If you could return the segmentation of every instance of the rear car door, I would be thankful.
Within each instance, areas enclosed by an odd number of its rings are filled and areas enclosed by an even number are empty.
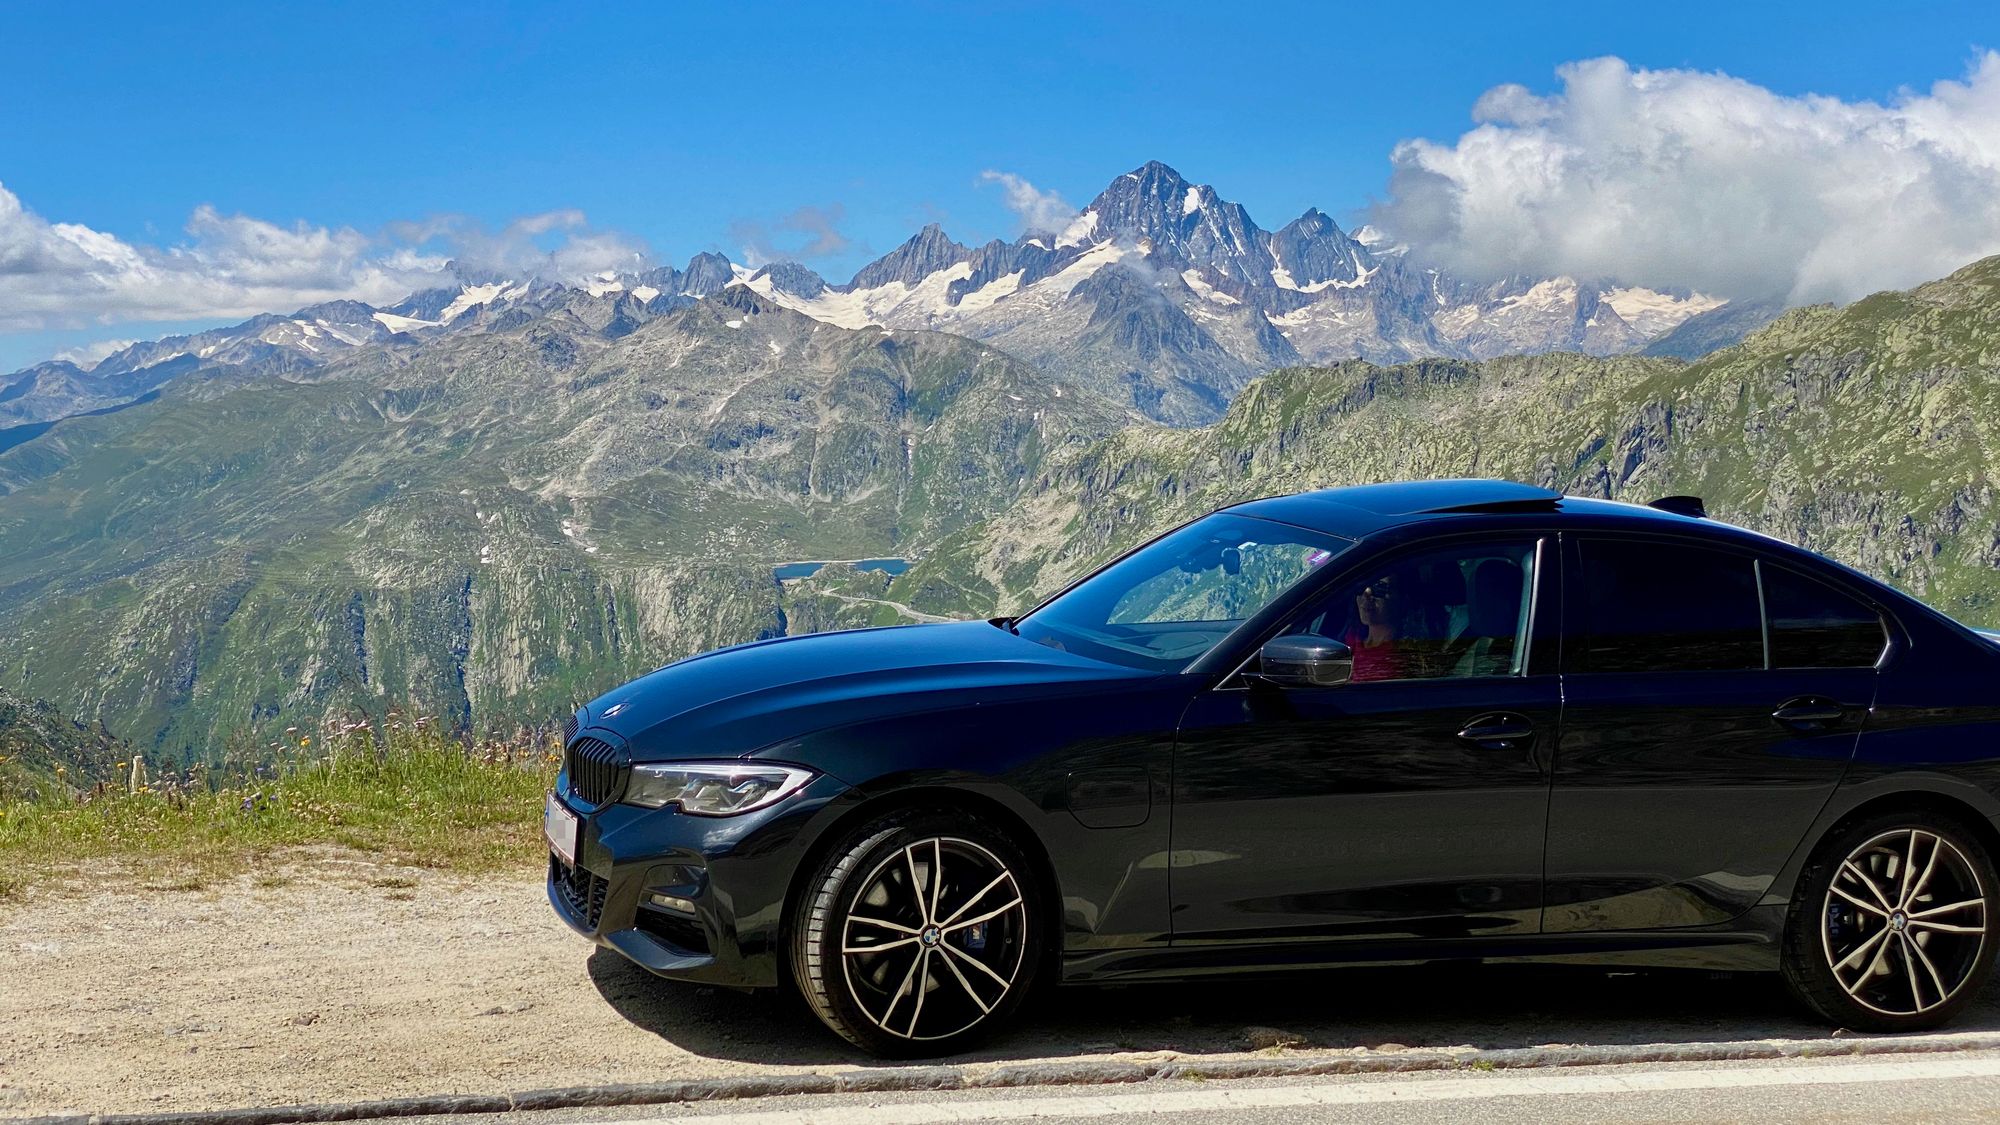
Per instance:
[[[1688,540],[1605,535],[1571,536],[1562,734],[1555,755],[1548,833],[1546,932],[1649,930],[1717,924],[1741,915],[1762,897],[1840,781],[1873,704],[1887,633],[1880,612],[1849,591],[1750,551]]]
[[[1355,679],[1337,686],[1280,688],[1232,679],[1194,699],[1183,721],[1174,764],[1171,885],[1175,944],[1420,939],[1534,932],[1539,926],[1549,760],[1560,703],[1554,648],[1559,613],[1555,538],[1523,533],[1413,549],[1344,576],[1289,622],[1283,633],[1337,639],[1355,651]],[[1398,635],[1370,646],[1367,628]]]

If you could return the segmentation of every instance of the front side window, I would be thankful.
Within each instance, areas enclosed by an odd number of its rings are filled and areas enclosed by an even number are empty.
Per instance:
[[[1584,624],[1579,665],[1582,671],[1601,673],[1744,670],[1765,668],[1763,621],[1755,562],[1750,557],[1667,541],[1587,540],[1581,544]]]
[[[1353,652],[1352,682],[1520,675],[1525,667],[1537,554],[1534,540],[1466,544],[1424,552],[1388,561],[1341,585],[1286,630],[1291,633],[1322,636],[1342,642]]]
[[[1877,665],[1887,641],[1881,615],[1871,607],[1823,583],[1775,565],[1759,563],[1770,633],[1771,666],[1775,668],[1867,668]]]
[[[1153,671],[1180,671],[1206,653],[1244,621],[1353,544],[1348,540],[1269,520],[1219,513],[1184,526],[1114,563],[1013,624],[1019,635],[1045,645],[1095,659]]]

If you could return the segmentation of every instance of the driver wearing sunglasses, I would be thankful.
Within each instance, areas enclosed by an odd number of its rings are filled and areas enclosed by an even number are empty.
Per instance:
[[[1355,593],[1350,623],[1341,639],[1353,651],[1353,681],[1409,678],[1416,673],[1408,644],[1416,634],[1411,625],[1405,576],[1385,574],[1361,586]]]

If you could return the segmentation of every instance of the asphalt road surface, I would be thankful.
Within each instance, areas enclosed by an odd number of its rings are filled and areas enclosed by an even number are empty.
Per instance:
[[[1743,1063],[1571,1068],[1214,1082],[1169,1081],[1106,1087],[790,1097],[667,1107],[508,1115],[479,1119],[497,1125],[646,1125],[665,1120],[693,1120],[708,1125],[938,1125],[942,1123],[1075,1121],[1111,1125],[1222,1121],[1247,1125],[1321,1125],[1327,1123],[1477,1122],[1481,1125],[1653,1122],[2000,1122],[2000,1052]],[[466,1125],[467,1118],[427,1118],[436,1125]]]

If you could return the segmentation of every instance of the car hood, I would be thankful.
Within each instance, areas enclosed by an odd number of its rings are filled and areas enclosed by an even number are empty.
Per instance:
[[[1976,629],[1972,631],[1985,640],[2000,647],[2000,631],[1996,631],[1980,629]]]
[[[739,645],[688,658],[626,684],[590,702],[579,717],[584,729],[608,730],[626,741],[636,761],[663,761],[740,756],[812,732],[893,715],[1100,689],[1109,682],[1153,680],[1158,674],[1101,663],[1033,643],[981,620],[816,634]]]

